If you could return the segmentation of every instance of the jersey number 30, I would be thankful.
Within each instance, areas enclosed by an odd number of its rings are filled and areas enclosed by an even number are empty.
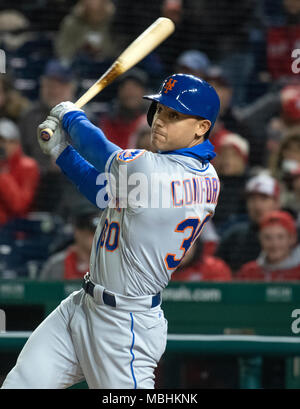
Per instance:
[[[183,252],[182,256],[177,259],[175,254],[168,253],[165,258],[165,263],[168,270],[172,270],[177,268],[186,253],[194,242],[199,236],[205,224],[210,219],[211,215],[207,215],[202,223],[199,218],[188,218],[179,223],[175,229],[175,232],[182,233],[189,228],[191,229],[191,234],[187,238],[182,241],[180,248]]]
[[[101,248],[105,245],[106,250],[111,251],[111,252],[117,249],[119,244],[119,240],[120,228],[119,223],[115,222],[111,222],[111,223],[106,219],[99,238],[97,244],[96,252],[98,251],[99,243]]]

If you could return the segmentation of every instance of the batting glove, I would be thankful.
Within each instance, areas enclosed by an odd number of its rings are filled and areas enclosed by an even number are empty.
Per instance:
[[[83,112],[83,110],[79,109],[75,104],[69,101],[65,101],[67,102],[63,102],[57,105],[50,111],[50,115],[56,118],[60,121],[61,121],[64,115],[68,112],[75,111],[79,111]]]
[[[55,117],[50,115],[43,123],[38,126],[37,132],[37,136],[38,142],[42,150],[45,154],[50,155],[56,159],[68,145],[68,143],[66,139],[66,135],[61,126],[58,119]],[[53,130],[53,133],[49,140],[45,141],[41,138],[40,133],[42,130],[47,128]]]

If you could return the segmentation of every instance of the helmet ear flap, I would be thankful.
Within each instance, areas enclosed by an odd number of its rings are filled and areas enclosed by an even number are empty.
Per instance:
[[[147,121],[150,127],[152,126],[153,119],[156,111],[157,103],[156,101],[153,101],[150,106],[148,110],[147,117]]]

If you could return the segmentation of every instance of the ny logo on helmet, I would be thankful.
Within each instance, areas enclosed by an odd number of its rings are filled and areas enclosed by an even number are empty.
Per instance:
[[[175,80],[172,78],[171,77],[165,85],[164,88],[164,93],[166,93],[171,90],[172,90],[174,86],[177,81],[178,80]]]

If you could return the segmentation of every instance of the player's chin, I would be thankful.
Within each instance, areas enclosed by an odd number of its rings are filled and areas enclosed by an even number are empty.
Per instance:
[[[151,144],[154,148],[155,149],[160,151],[162,150],[166,150],[164,149],[165,145],[165,142],[161,136],[156,134],[153,134],[151,140]]]

